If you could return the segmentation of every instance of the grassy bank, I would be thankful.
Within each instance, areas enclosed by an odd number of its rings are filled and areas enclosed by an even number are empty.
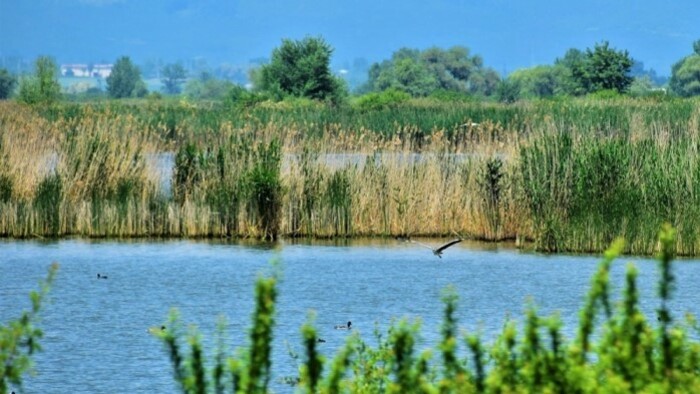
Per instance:
[[[248,237],[309,236],[313,237],[423,235],[450,236],[456,232],[470,238],[489,240],[518,239],[546,251],[600,251],[618,235],[628,239],[626,252],[651,254],[656,245],[655,230],[662,221],[674,224],[684,234],[677,244],[679,254],[697,255],[699,246],[700,169],[698,163],[700,113],[694,100],[578,100],[500,104],[486,103],[446,103],[424,100],[370,111],[352,107],[335,108],[311,102],[259,103],[250,107],[151,101],[61,105],[43,108],[0,102],[0,236],[18,237],[77,235],[91,237]],[[163,188],[152,159],[164,151],[174,155],[171,188]]]

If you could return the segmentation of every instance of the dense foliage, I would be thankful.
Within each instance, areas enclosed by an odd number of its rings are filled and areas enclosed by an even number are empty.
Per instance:
[[[465,94],[477,94],[487,96],[493,94],[500,78],[494,70],[484,66],[482,58],[478,55],[470,56],[468,48],[456,46],[446,50],[435,47],[422,51],[415,49],[403,48],[395,52],[390,60],[386,60],[372,65],[369,71],[369,77],[366,86],[361,89],[366,92],[376,92],[391,89],[396,89],[404,91],[414,96],[426,96],[437,89],[459,92]]]
[[[510,74],[507,81],[510,86],[500,86],[498,92],[500,100],[504,102],[512,102],[519,98],[526,98],[549,97],[559,94],[566,94],[565,80],[567,76],[567,69],[562,66],[537,66],[535,67],[517,70]],[[508,89],[515,89],[509,92]]]
[[[341,80],[332,75],[330,68],[331,46],[321,38],[307,37],[301,40],[284,39],[280,47],[274,49],[269,64],[263,66],[256,72],[254,80],[257,89],[279,97],[290,96],[339,102],[345,94],[345,89]]]
[[[614,90],[621,93],[626,91],[631,83],[633,78],[629,75],[633,62],[626,50],[618,51],[610,47],[608,41],[595,45],[593,49],[588,48],[586,51],[582,61],[575,63],[572,69],[573,76],[586,93],[590,93],[603,90]]]
[[[669,84],[671,89],[677,94],[684,97],[700,95],[700,40],[693,42],[694,53],[680,60],[672,66],[672,76]]]
[[[179,94],[181,91],[181,86],[185,81],[187,77],[187,73],[184,67],[179,63],[174,64],[166,64],[161,71],[161,81],[163,85],[163,91],[167,94]]]
[[[34,75],[25,77],[20,80],[18,99],[23,102],[29,104],[40,104],[38,103],[49,104],[55,102],[60,98],[60,85],[58,81],[57,74],[58,70],[55,61],[49,57],[44,56],[37,58],[35,64],[35,71]]]
[[[593,49],[588,48],[585,52],[577,49],[569,49],[562,58],[556,60],[554,65],[545,65],[513,71],[497,91],[500,102],[512,102],[518,99],[526,99],[548,97],[563,95],[575,96],[605,91],[613,91],[619,93],[627,92],[634,79],[631,75],[631,70],[634,62],[626,51],[618,51],[610,47],[608,41],[595,45]]]
[[[606,253],[593,279],[581,311],[575,338],[567,339],[563,333],[563,324],[557,316],[541,317],[533,305],[527,308],[522,325],[509,320],[493,343],[487,344],[475,333],[460,334],[456,313],[457,297],[448,291],[444,298],[445,308],[441,341],[437,349],[418,352],[419,324],[404,320],[392,326],[386,335],[378,335],[376,347],[364,342],[359,335],[351,335],[332,360],[326,361],[318,352],[319,341],[313,324],[308,323],[301,328],[305,358],[297,376],[282,377],[282,381],[297,386],[298,392],[323,393],[595,393],[603,392],[687,393],[700,391],[700,344],[697,339],[698,327],[693,315],[681,321],[669,311],[674,281],[671,266],[676,235],[672,228],[665,226],[659,234],[659,276],[658,295],[660,303],[656,316],[645,316],[640,309],[636,267],[630,265],[627,269],[624,291],[616,308],[612,303],[610,273],[613,261],[622,250],[622,240],[616,241]],[[258,280],[255,292],[256,306],[247,349],[231,355],[219,342],[213,362],[207,360],[199,334],[194,329],[185,337],[177,312],[172,313],[166,329],[155,333],[165,344],[174,366],[174,376],[183,393],[267,392],[272,376],[270,351],[273,335],[276,290],[274,277]],[[223,335],[225,325],[221,323],[219,335]]]
[[[106,78],[107,86],[107,90],[111,98],[117,98],[142,97],[146,95],[147,91],[145,84],[141,78],[140,70],[134,65],[129,57],[123,56],[116,61],[110,75]]]
[[[184,90],[184,95],[191,98],[201,100],[222,100],[236,87],[232,82],[215,78],[211,73],[205,72],[201,72],[198,76],[187,81]]]

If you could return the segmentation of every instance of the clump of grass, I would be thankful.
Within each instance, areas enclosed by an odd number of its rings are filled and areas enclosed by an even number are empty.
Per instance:
[[[258,145],[254,155],[252,167],[245,176],[245,183],[249,199],[248,210],[256,228],[260,230],[262,239],[271,240],[277,239],[279,232],[280,213],[283,192],[280,175],[281,151],[278,140],[272,140],[268,145]]]
[[[12,200],[14,183],[13,179],[6,175],[2,174],[0,177],[0,203],[4,202],[8,202]]]
[[[43,234],[51,236],[57,236],[62,233],[61,206],[63,199],[63,180],[59,174],[55,173],[46,177],[39,183],[33,203],[35,209],[37,214],[38,230]]]
[[[174,185],[174,196],[176,200],[181,203],[191,198],[191,195],[203,180],[206,168],[211,158],[205,151],[201,150],[193,143],[187,143],[180,148],[175,158],[174,177],[173,183]]]
[[[486,161],[480,176],[480,186],[482,190],[485,207],[485,214],[490,229],[491,237],[499,240],[501,223],[501,204],[502,192],[504,188],[504,181],[503,162],[501,158],[497,157],[492,157]]]
[[[351,209],[352,203],[350,179],[349,175],[350,169],[347,168],[337,171],[332,174],[328,180],[325,194],[328,206],[330,219],[333,227],[334,236],[348,236],[352,234],[351,223],[352,225]]]
[[[318,153],[313,152],[308,146],[305,146],[300,157],[300,163],[302,180],[301,203],[303,215],[304,231],[307,236],[315,234],[317,211],[321,198],[321,184],[323,177],[317,164],[318,157]],[[292,229],[299,227],[292,224]]]

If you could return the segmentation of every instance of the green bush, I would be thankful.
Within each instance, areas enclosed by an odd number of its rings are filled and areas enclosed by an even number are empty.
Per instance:
[[[607,100],[618,99],[624,96],[616,90],[612,89],[605,89],[603,90],[599,90],[588,94],[587,97],[594,100]]]
[[[393,108],[407,102],[411,99],[411,95],[405,92],[395,89],[388,89],[384,91],[376,93],[368,93],[358,98],[354,104],[354,107],[360,110],[366,111],[375,110],[379,110],[387,108]]]
[[[251,92],[239,85],[235,85],[229,89],[223,101],[229,106],[237,108],[248,108],[271,98],[263,93],[257,93]]]
[[[57,75],[58,71],[55,61],[51,57],[42,56],[37,58],[35,65],[35,75],[23,77],[20,81],[18,100],[28,104],[53,104],[61,98],[60,86]]]

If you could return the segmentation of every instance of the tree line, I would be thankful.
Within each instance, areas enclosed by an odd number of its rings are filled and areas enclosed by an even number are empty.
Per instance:
[[[446,49],[434,47],[423,50],[404,48],[395,51],[389,59],[372,64],[369,68],[366,82],[354,91],[355,95],[369,95],[370,102],[430,96],[456,98],[473,98],[509,102],[525,99],[561,96],[579,96],[593,93],[642,95],[667,89],[657,85],[660,80],[653,70],[645,70],[642,63],[634,60],[626,50],[618,50],[605,41],[584,50],[571,48],[551,65],[542,65],[517,70],[503,78],[492,68],[485,65],[482,57],[459,45]],[[246,89],[229,81],[218,79],[206,71],[194,76],[188,75],[187,70],[179,63],[165,65],[159,70],[163,93],[171,95],[182,94],[196,99],[281,100],[292,96],[329,102],[335,104],[342,102],[351,94],[345,80],[331,71],[330,64],[333,49],[322,37],[307,37],[300,40],[284,39],[279,47],[273,49],[269,62],[251,70],[249,77],[253,89]],[[0,69],[0,99],[7,99],[14,95],[21,101],[34,103],[58,100],[61,94],[56,63],[51,58],[42,56],[36,59],[34,75],[18,77],[5,69]],[[145,97],[149,92],[139,69],[128,56],[121,56],[114,64],[111,75],[106,78],[106,94],[112,98]],[[693,53],[681,59],[673,65],[667,86],[670,93],[683,97],[700,95],[700,39],[693,44]]]

